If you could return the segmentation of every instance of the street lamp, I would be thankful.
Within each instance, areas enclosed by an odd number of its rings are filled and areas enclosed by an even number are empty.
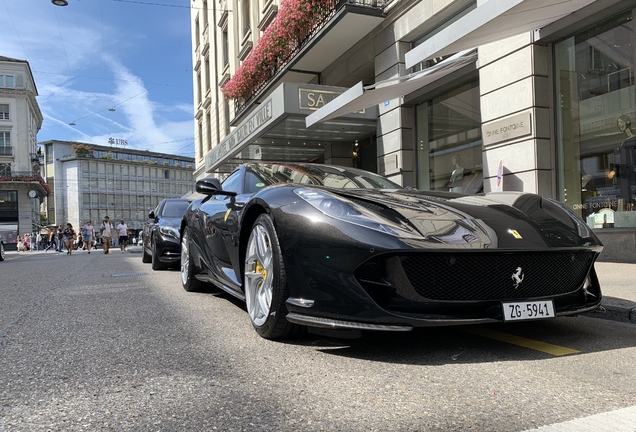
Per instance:
[[[66,0],[51,0],[52,4],[56,5],[57,6],[66,6],[68,5],[68,1]]]

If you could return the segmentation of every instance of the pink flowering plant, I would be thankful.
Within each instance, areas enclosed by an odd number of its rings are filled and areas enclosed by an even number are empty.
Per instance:
[[[327,17],[337,4],[336,0],[283,0],[279,11],[274,21],[264,32],[258,43],[233,76],[222,88],[223,95],[229,99],[239,99],[246,100],[250,98],[258,88],[268,81],[271,77],[285,62],[294,51],[302,44],[314,27]]]

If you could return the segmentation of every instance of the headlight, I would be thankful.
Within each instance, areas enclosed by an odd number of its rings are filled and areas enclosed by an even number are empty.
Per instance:
[[[171,227],[163,226],[159,228],[160,233],[165,236],[172,237],[178,240],[180,237],[178,229]]]
[[[389,221],[380,222],[377,215],[366,209],[358,206],[339,197],[320,191],[300,188],[293,190],[297,195],[309,204],[327,216],[346,222],[398,237],[422,237],[405,228]]]

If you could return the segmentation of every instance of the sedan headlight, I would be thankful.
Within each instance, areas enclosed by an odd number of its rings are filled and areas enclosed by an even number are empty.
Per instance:
[[[398,237],[420,237],[420,236],[399,225],[389,221],[378,221],[379,217],[367,209],[363,208],[334,195],[324,192],[315,190],[298,188],[294,190],[297,195],[309,204],[327,216],[346,222]]]
[[[180,239],[180,235],[178,229],[173,227],[163,226],[159,228],[160,233],[165,236],[170,237],[172,237],[178,240]]]

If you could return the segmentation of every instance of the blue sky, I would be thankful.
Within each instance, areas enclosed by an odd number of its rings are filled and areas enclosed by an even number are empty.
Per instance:
[[[130,148],[193,156],[194,146],[192,65],[189,0],[70,0],[67,7],[54,6],[49,0],[0,0],[0,55],[27,60],[31,67],[39,95],[36,99],[45,118],[37,140],[72,140],[107,145],[110,137],[126,140]]]

